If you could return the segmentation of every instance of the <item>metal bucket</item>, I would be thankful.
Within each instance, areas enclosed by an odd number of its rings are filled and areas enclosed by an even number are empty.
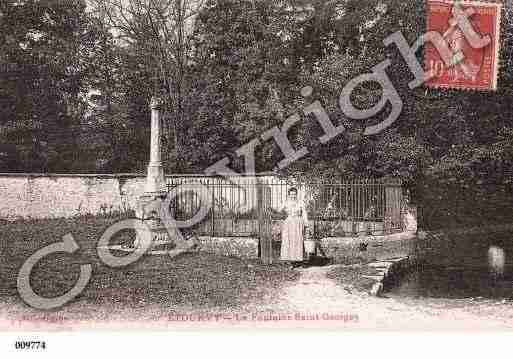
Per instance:
[[[304,243],[305,252],[309,254],[314,254],[315,252],[316,245],[315,241],[311,240],[305,240]]]

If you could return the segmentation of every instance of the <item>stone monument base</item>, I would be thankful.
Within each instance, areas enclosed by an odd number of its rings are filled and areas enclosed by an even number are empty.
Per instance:
[[[170,246],[176,243],[176,239],[171,238],[166,228],[160,218],[160,214],[163,209],[163,204],[166,196],[166,192],[163,191],[159,192],[147,192],[140,197],[137,204],[136,217],[142,221],[148,229],[149,235],[147,233],[142,236],[137,236],[133,247],[139,247],[142,241],[148,240],[152,241],[149,247],[149,251],[157,248],[155,247]]]

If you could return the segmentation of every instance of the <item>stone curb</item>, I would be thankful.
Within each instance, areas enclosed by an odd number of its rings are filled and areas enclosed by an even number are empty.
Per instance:
[[[374,270],[378,271],[378,273],[374,275],[362,275],[362,277],[374,280],[375,282],[369,292],[370,295],[377,297],[381,296],[384,290],[384,282],[395,274],[411,264],[413,257],[409,256],[405,256],[407,257],[396,258],[388,260],[368,263],[367,266],[372,268]]]

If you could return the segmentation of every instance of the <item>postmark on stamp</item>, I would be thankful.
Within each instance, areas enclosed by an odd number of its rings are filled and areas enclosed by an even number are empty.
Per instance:
[[[425,83],[427,87],[436,88],[447,88],[473,90],[496,90],[498,70],[500,29],[500,18],[502,4],[498,3],[474,1],[430,0],[426,0],[427,26],[427,31],[435,31],[442,35],[453,53],[461,52],[464,56],[462,60],[451,66],[447,66],[436,49],[432,44],[427,44],[424,53],[424,61],[426,69],[431,72],[432,77]],[[479,38],[487,39],[487,45],[476,47],[471,43],[462,30],[461,25],[455,19],[459,12],[463,14]]]

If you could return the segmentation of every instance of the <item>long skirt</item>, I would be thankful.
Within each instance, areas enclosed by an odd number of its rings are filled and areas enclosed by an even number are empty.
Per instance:
[[[303,218],[299,216],[292,216],[285,219],[282,226],[281,260],[290,261],[303,261],[304,257],[304,228],[305,224]]]

